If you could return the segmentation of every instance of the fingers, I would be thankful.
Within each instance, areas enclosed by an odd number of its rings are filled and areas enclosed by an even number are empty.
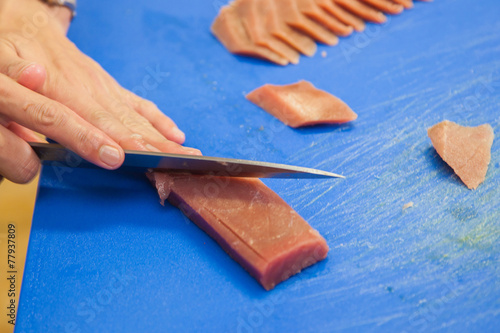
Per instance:
[[[72,70],[72,76],[78,78],[78,85],[73,81],[67,83],[64,75],[60,81],[69,86],[73,98],[69,100],[63,98],[64,103],[84,119],[96,127],[102,130],[123,148],[132,150],[159,151],[172,153],[201,155],[199,150],[180,146],[185,141],[185,135],[180,131],[172,120],[164,115],[153,103],[147,101],[124,89],[101,67],[87,56],[77,69]],[[57,95],[65,89],[61,87],[58,91],[53,91],[51,97],[57,100],[64,96]],[[63,67],[50,70],[56,72],[68,72],[67,68]]]
[[[75,54],[70,52],[64,57],[56,55],[65,61],[46,61],[56,56],[49,48],[45,53],[47,71],[51,74],[48,78],[44,66],[20,58],[39,59],[41,50],[29,45],[18,50],[15,42],[0,38],[0,71],[28,89],[37,91],[51,99],[38,97],[34,101],[29,96],[21,96],[19,89],[8,82],[5,76],[0,77],[0,95],[10,94],[10,98],[0,101],[0,117],[17,124],[11,127],[21,137],[34,139],[32,133],[22,126],[34,129],[43,133],[95,163],[105,163],[107,168],[115,168],[115,161],[119,167],[123,159],[122,149],[171,152],[172,153],[201,155],[199,150],[182,147],[185,137],[172,120],[164,115],[154,104],[130,93],[125,96],[123,88],[96,63],[83,55],[77,49]],[[112,145],[105,149],[96,151],[97,142],[110,140]],[[77,132],[77,141],[90,141],[75,147],[75,134],[68,135],[72,130]],[[110,148],[117,144],[122,147],[118,150]],[[83,155],[77,151],[87,147]]]
[[[185,135],[170,118],[161,112],[155,104],[149,101],[142,99],[126,89],[122,89],[122,93],[135,110],[146,119],[164,136],[169,140],[173,141],[179,144],[183,144],[185,141]]]
[[[29,89],[35,91],[40,91],[45,83],[46,77],[46,70],[42,65],[22,59],[17,54],[16,50],[9,44],[4,41],[0,45],[0,59],[3,59],[0,63],[0,72],[8,76]]]
[[[88,99],[84,100],[73,100],[72,109],[78,110],[82,117],[92,124],[106,133],[124,149],[158,152],[199,155],[199,151],[191,148],[184,147],[174,142],[168,140],[155,129],[150,122],[132,109],[125,103],[116,102],[117,98],[112,98],[100,96],[96,99],[100,102],[88,102]]]
[[[0,182],[3,177],[5,177],[13,182],[22,184],[27,183],[35,177],[40,167],[40,162],[37,156],[28,144],[16,135],[3,126],[0,126]]]
[[[0,73],[0,113],[20,125],[32,129],[53,139],[65,146],[92,163],[107,169],[116,169],[123,163],[124,155],[122,148],[118,145],[107,135],[87,122],[63,105],[31,91],[19,85]]]
[[[183,144],[185,141],[185,135],[170,118],[161,112],[155,104],[145,99],[139,97],[133,93],[123,88],[99,65],[89,57],[90,67],[81,75],[90,79],[98,77],[102,81],[102,85],[106,87],[107,92],[97,92],[94,96],[95,101],[101,105],[101,107],[110,112],[126,127],[134,133],[141,134],[146,140],[151,139],[162,142],[166,140],[172,141],[178,144]]]

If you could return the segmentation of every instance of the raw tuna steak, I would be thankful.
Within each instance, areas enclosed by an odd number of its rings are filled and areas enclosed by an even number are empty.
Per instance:
[[[280,86],[267,84],[253,91],[247,95],[247,99],[261,107],[266,111],[279,119],[284,123],[294,128],[304,126],[319,124],[345,123],[357,119],[357,114],[352,111],[348,105],[336,97],[324,91],[317,89],[310,83],[306,81],[301,81],[295,84]]]
[[[299,272],[304,268],[326,258],[328,247],[323,237],[314,229],[274,192],[257,179],[182,175],[172,175],[156,172],[147,175],[156,187],[163,203],[167,199],[203,230],[218,242],[225,251],[242,266],[267,290],[274,288],[276,284]]]
[[[476,189],[485,179],[488,167],[491,157],[491,148],[494,137],[493,128],[488,124],[475,127],[465,127],[446,120],[428,129],[428,134],[436,150],[441,157],[455,172],[469,189]]]

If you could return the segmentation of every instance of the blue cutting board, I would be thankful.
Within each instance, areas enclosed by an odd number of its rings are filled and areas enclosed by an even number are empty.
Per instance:
[[[427,128],[445,119],[469,126],[489,123],[500,136],[500,1],[439,0],[432,3],[416,3],[415,7],[382,26],[369,25],[364,33],[342,39],[337,47],[320,46],[316,56],[302,59],[298,66],[281,67],[229,54],[210,34],[209,27],[223,1],[87,1],[80,1],[79,14],[70,31],[70,38],[126,87],[153,101],[187,133],[187,145],[199,148],[207,155],[264,160],[318,168],[346,175],[347,180],[268,180],[264,181],[325,237],[331,249],[328,258],[267,292],[202,231],[171,206],[161,207],[156,193],[142,174],[126,174],[95,170],[67,170],[44,167],[30,240],[16,332],[494,332],[500,327],[500,140],[494,141],[492,161],[484,184],[470,192],[438,157],[427,136]],[[360,115],[351,125],[290,129],[244,99],[244,94],[265,83],[285,84],[304,79],[344,100]],[[410,201],[414,207],[403,210]]]

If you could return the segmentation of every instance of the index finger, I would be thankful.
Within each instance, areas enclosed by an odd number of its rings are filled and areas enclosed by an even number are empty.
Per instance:
[[[116,169],[123,163],[124,153],[122,148],[103,132],[89,123],[65,106],[32,91],[20,85],[5,75],[0,74],[0,114],[23,126],[43,134],[65,146],[90,162],[107,169]]]

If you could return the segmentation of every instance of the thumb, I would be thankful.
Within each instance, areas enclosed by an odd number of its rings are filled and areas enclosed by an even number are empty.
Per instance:
[[[19,57],[15,50],[7,46],[2,45],[0,48],[0,72],[8,76],[20,84],[33,91],[40,91],[44,85],[47,75],[44,66],[32,61],[28,61]]]

